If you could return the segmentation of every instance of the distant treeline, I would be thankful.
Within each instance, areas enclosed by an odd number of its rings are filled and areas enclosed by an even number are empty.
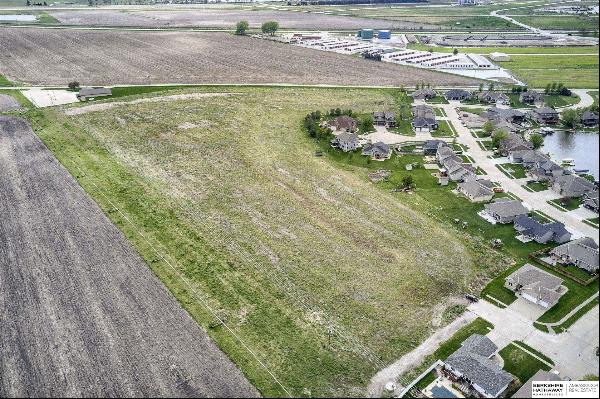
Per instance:
[[[288,1],[288,5],[359,5],[382,4],[412,3],[426,3],[430,0],[301,0],[299,1]]]

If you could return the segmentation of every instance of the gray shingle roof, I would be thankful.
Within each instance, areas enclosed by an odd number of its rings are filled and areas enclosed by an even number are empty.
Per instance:
[[[521,201],[515,200],[504,200],[500,201],[496,201],[492,203],[484,205],[485,209],[491,214],[495,214],[501,217],[512,217],[520,215],[526,215],[528,212],[527,208],[524,207]]]
[[[531,237],[543,237],[548,236],[550,240],[556,241],[563,237],[568,236],[570,237],[570,233],[566,229],[564,224],[557,221],[543,224],[533,218],[524,215],[516,218],[514,222],[514,228],[522,234]]]
[[[498,349],[494,343],[488,338],[482,335],[474,334],[465,341],[462,346],[444,362],[453,369],[457,371],[474,384],[476,384],[482,388],[488,393],[494,395],[501,393],[500,391],[514,379],[512,375],[501,369],[499,365],[493,361],[489,359]]]
[[[597,270],[599,266],[599,253],[598,246],[593,239],[586,237],[566,243],[555,248],[550,251],[551,254],[560,258],[565,257],[571,260],[573,264],[591,271]]]

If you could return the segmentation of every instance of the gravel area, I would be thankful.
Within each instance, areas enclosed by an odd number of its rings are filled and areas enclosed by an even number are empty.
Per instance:
[[[371,28],[378,29],[431,29],[440,28],[430,24],[401,21],[392,21],[388,20],[310,13],[264,10],[260,11],[244,10],[231,10],[206,9],[202,10],[170,11],[132,11],[110,10],[88,11],[61,11],[51,12],[49,14],[64,24],[75,25],[102,26],[153,27],[192,27],[215,28],[233,28],[238,21],[247,20],[252,28],[259,28],[263,22],[275,20],[279,22],[281,28],[298,29],[322,29],[326,30]]]
[[[107,218],[37,137],[23,119],[0,116],[0,262],[0,397],[150,397],[259,396],[257,392],[158,280],[122,234]]]
[[[411,85],[424,82],[434,85],[477,85],[476,81],[468,78],[388,63],[379,63],[347,55],[326,52],[250,37],[240,37],[224,33],[102,31],[50,29],[7,29],[0,29],[0,53],[9,55],[0,59],[0,73],[12,80],[39,85],[58,85],[77,80],[83,85],[136,84],[167,83],[279,83],[357,85]]]
[[[21,107],[19,103],[14,97],[10,95],[0,94],[0,112],[4,112],[16,110],[20,109]]]

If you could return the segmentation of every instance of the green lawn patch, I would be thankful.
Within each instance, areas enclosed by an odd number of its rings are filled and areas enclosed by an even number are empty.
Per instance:
[[[539,182],[533,182],[531,183],[526,184],[528,185],[523,186],[530,191],[535,192],[537,192],[544,191],[548,189],[548,187],[547,183]]]
[[[432,137],[455,137],[455,133],[449,122],[444,120],[439,120],[438,122],[439,128],[435,130],[431,131],[431,133],[430,133]]]
[[[435,370],[432,370],[416,383],[414,387],[420,390],[424,389],[433,382],[437,378],[437,374]]]
[[[518,340],[513,343],[517,344],[528,351],[534,354],[538,357],[551,364],[554,365],[554,361],[542,353],[526,344],[523,342]]]
[[[542,370],[549,371],[551,368],[536,358],[532,356],[513,344],[509,344],[498,353],[504,361],[504,370],[510,373],[519,379],[522,385],[523,384],[536,374],[538,371]]]
[[[565,331],[570,327],[578,320],[591,310],[598,305],[599,301],[597,297],[596,299],[587,304],[580,309],[573,315],[566,320],[560,325],[552,328],[557,333],[561,333]]]
[[[599,218],[597,217],[595,218],[594,218],[583,220],[583,222],[594,227],[598,228],[599,226]]]
[[[525,168],[521,164],[509,163],[502,164],[498,164],[495,166],[511,179],[518,179],[527,177]]]
[[[447,104],[449,103],[446,99],[445,97],[439,95],[431,99],[426,100],[426,103],[433,104]]]
[[[559,209],[563,211],[571,211],[577,209],[581,206],[582,201],[581,198],[570,198],[568,199],[557,199],[548,201],[548,203]]]
[[[461,112],[466,112],[474,114],[479,115],[485,111],[485,108],[481,108],[465,107],[460,107],[457,109]]]
[[[0,87],[4,86],[5,87],[9,87],[14,85],[13,82],[9,81],[6,77],[0,74]]]

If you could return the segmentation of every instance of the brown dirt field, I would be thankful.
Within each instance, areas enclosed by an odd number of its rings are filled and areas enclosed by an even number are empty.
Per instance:
[[[428,29],[438,29],[435,25],[402,21],[394,21],[377,19],[309,13],[265,10],[264,11],[203,9],[203,10],[169,11],[122,11],[118,10],[82,11],[56,11],[49,14],[64,24],[75,25],[106,26],[151,27],[195,27],[218,28],[233,28],[238,21],[247,20],[253,28],[259,27],[263,22],[275,20],[279,22],[281,28],[300,29],[358,29],[368,27],[376,29]]]
[[[25,120],[0,115],[0,250],[0,397],[158,397],[255,397],[259,395],[239,370],[170,294],[123,235],[39,139]]]
[[[0,29],[0,54],[7,55],[0,58],[0,73],[12,80],[37,85],[57,85],[76,80],[85,85],[183,83],[233,83],[248,84],[275,83],[353,85],[412,85],[423,82],[435,85],[475,85],[475,80],[452,75],[386,63],[378,63],[340,54],[324,52],[255,38],[239,37],[225,33],[97,31],[50,29],[7,29]]]

